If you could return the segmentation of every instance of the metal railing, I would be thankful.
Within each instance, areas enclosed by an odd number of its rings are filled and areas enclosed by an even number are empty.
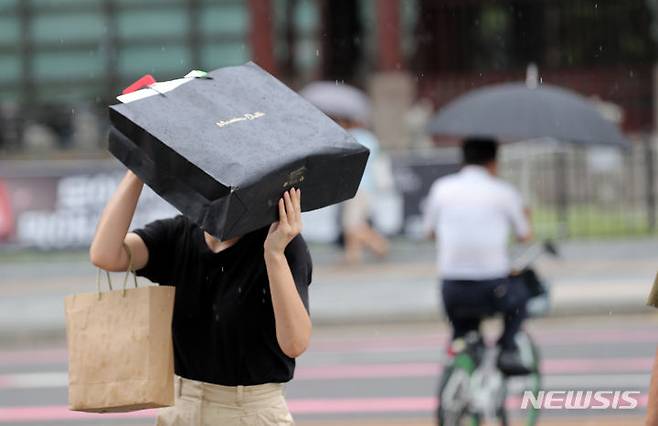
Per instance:
[[[610,148],[582,147],[562,144],[527,144],[511,145],[503,148],[500,169],[502,176],[520,189],[531,210],[536,231],[541,236],[556,238],[609,237],[648,235],[656,233],[656,144],[648,136],[635,141],[629,150]]]

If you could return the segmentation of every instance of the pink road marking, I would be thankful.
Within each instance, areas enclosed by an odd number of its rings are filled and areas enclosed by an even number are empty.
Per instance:
[[[426,412],[434,410],[436,406],[436,399],[432,397],[410,397],[408,398],[365,398],[343,399],[314,399],[288,400],[288,406],[293,414],[329,414],[352,413],[399,412]],[[151,418],[156,416],[156,410],[147,410],[128,413],[111,413],[99,414],[72,412],[65,406],[45,406],[43,407],[22,407],[0,408],[0,423],[30,422],[46,420],[50,421],[96,419],[102,418],[107,419]]]
[[[402,377],[420,377],[430,375],[437,376],[440,372],[440,363],[413,363],[393,364],[341,365],[334,365],[315,367],[299,367],[295,373],[295,379],[308,380],[334,380],[360,378],[379,378]]]
[[[54,364],[66,362],[68,361],[68,354],[66,349],[58,348],[51,349],[24,350],[18,351],[0,351],[0,365],[18,365],[41,364]]]
[[[327,365],[316,367],[299,367],[295,374],[295,380],[332,380],[366,378],[416,377],[422,377],[430,375],[438,375],[442,366],[438,363],[391,363],[389,364],[371,364]],[[602,372],[606,373],[617,372],[650,372],[653,364],[653,358],[639,358],[632,358],[578,359],[550,359],[543,362],[542,370],[544,374]]]
[[[350,413],[396,412],[424,412],[433,410],[436,406],[436,399],[433,397],[395,397],[391,398],[364,398],[342,399],[310,399],[292,400],[288,401],[288,405],[292,414],[317,414]]]
[[[359,379],[396,378],[427,377],[438,377],[441,367],[441,363],[401,363],[325,365],[308,367],[300,366],[295,373],[295,380],[336,380]],[[609,374],[614,373],[650,372],[654,361],[651,357],[636,357],[634,358],[576,359],[572,358],[564,359],[549,359],[542,362],[542,372],[547,375],[562,374],[597,373]],[[0,389],[22,387],[22,374],[6,374],[0,376]],[[28,387],[39,387],[38,383]],[[60,386],[66,386],[63,382]]]
[[[101,415],[104,418],[118,419],[135,418],[146,418],[155,417],[157,410],[147,410],[124,413],[108,413],[102,414],[75,412],[69,410],[67,406],[38,406],[36,407],[0,407],[0,423],[27,422],[43,421],[44,420],[51,421],[70,420],[99,419]]]
[[[426,413],[435,410],[438,404],[435,397],[385,397],[381,398],[322,399],[294,399],[287,402],[292,413],[296,415],[321,414],[385,413],[421,412]],[[44,406],[40,407],[0,407],[0,424],[5,423],[97,419],[114,419],[151,418],[156,417],[156,410],[146,410],[127,413],[113,413],[99,414],[72,412],[65,406]],[[506,402],[508,409],[519,409],[521,401],[521,397],[510,397]],[[647,394],[641,394],[638,399],[638,408],[646,407],[648,399]]]

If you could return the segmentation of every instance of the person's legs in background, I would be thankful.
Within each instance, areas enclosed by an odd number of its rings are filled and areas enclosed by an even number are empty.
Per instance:
[[[492,289],[493,302],[496,306],[496,310],[504,315],[504,330],[498,341],[501,349],[498,361],[498,365],[501,370],[508,374],[528,374],[529,368],[524,363],[520,356],[519,351],[515,339],[522,327],[523,322],[527,316],[526,304],[528,299],[528,293],[522,281],[504,278],[496,281]]]
[[[489,306],[487,299],[487,287],[475,281],[455,280],[443,280],[441,288],[442,299],[445,313],[451,325],[453,332],[451,341],[464,337],[470,332],[479,332],[481,319],[491,313],[491,306]]]
[[[520,330],[526,317],[526,311],[525,307],[520,307],[510,312],[506,312],[504,315],[504,330],[499,340],[500,344],[503,349],[513,349],[515,346],[515,337]]]
[[[358,191],[354,198],[345,202],[342,219],[345,244],[345,258],[348,263],[353,264],[361,263],[362,257],[362,252],[363,248],[369,249],[378,257],[383,257],[387,255],[389,250],[389,242],[375,230],[368,222],[370,211],[367,196],[363,191]]]
[[[453,333],[452,338],[453,341],[457,339],[465,337],[468,333],[473,332],[479,332],[481,322],[480,318],[466,318],[448,314],[448,317],[453,329]]]

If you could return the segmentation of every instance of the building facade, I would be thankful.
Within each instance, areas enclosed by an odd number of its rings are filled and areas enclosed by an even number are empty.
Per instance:
[[[399,131],[404,113],[422,98],[436,109],[469,89],[490,83],[523,79],[528,63],[537,64],[542,81],[568,87],[588,96],[595,96],[620,106],[624,113],[623,127],[630,132],[645,132],[655,128],[656,42],[658,31],[656,4],[650,0],[517,0],[501,1],[463,0],[140,0],[1,0],[0,5],[0,113],[6,119],[0,142],[5,146],[20,145],[22,125],[6,124],[13,119],[46,122],[65,141],[74,111],[89,108],[102,117],[104,108],[122,88],[147,72],[162,80],[177,77],[193,69],[211,69],[253,60],[297,89],[313,79],[326,79],[358,85],[370,92],[375,103],[375,126],[387,146],[400,148],[408,146],[408,136]]]

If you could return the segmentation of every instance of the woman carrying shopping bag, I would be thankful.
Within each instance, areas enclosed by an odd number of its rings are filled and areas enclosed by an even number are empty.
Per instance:
[[[283,384],[293,378],[295,360],[308,346],[312,328],[308,310],[308,287],[311,281],[312,263],[307,246],[301,235],[301,192],[295,188],[285,192],[278,204],[279,220],[270,226],[227,241],[217,240],[184,216],[152,222],[143,228],[128,232],[143,185],[140,179],[129,171],[108,203],[99,222],[90,251],[92,263],[107,271],[125,271],[128,267],[128,255],[122,244],[129,246],[137,274],[161,285],[174,286],[176,290],[172,328],[176,382],[176,405],[160,411],[156,425],[294,425],[283,395]]]

